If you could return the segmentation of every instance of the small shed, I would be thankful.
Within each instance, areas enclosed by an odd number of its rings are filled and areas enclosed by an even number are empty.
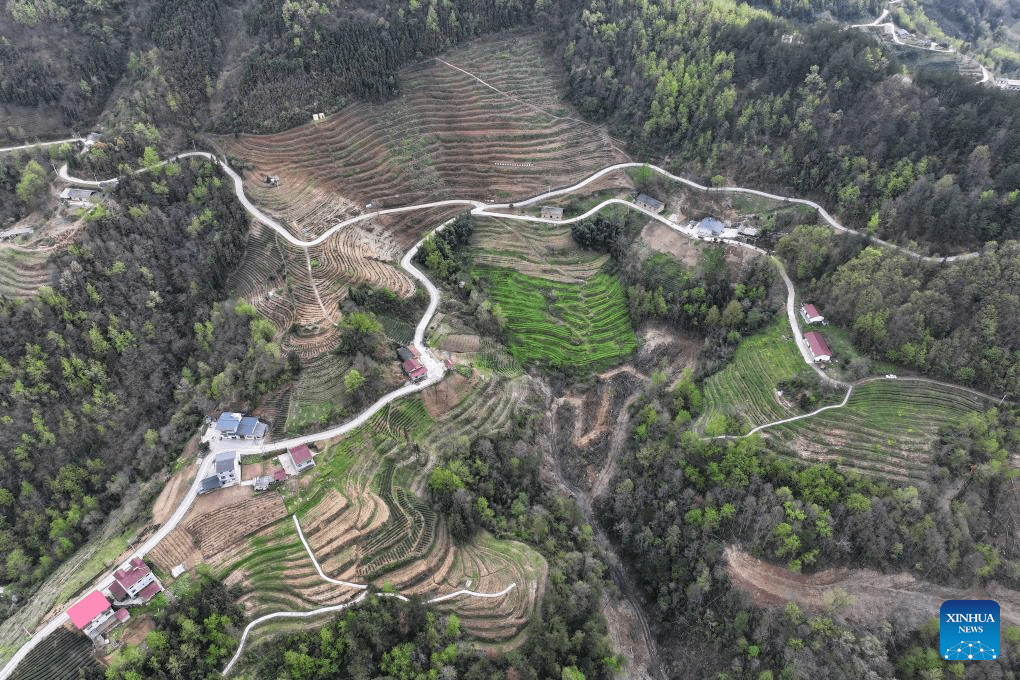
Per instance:
[[[397,354],[399,359],[402,363],[414,359],[415,355],[406,347],[401,347],[397,349]]]
[[[760,229],[756,227],[748,225],[742,225],[738,230],[738,234],[747,237],[756,237],[760,235]]]
[[[640,193],[635,200],[636,204],[641,207],[656,213],[661,212],[665,207],[663,203],[645,194]]]
[[[286,480],[287,475],[285,470],[281,469],[275,471],[273,475],[273,482],[281,482]]]
[[[273,475],[257,476],[253,484],[253,490],[258,492],[267,490],[274,479]]]
[[[563,207],[543,206],[541,208],[541,217],[544,219],[552,219],[559,220],[563,218]]]

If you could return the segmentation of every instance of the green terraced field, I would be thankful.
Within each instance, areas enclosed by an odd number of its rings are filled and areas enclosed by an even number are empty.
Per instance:
[[[756,426],[803,413],[794,405],[792,409],[780,403],[775,395],[777,382],[811,371],[806,365],[792,337],[784,315],[779,315],[768,329],[743,341],[737,348],[733,358],[724,368],[707,379],[704,386],[705,412],[698,424],[702,429],[712,419],[720,416],[735,417],[742,422],[741,432],[746,432]]]
[[[927,478],[931,445],[941,428],[959,424],[968,412],[988,408],[994,404],[961,389],[908,379],[870,381],[856,387],[846,407],[826,411],[813,417],[768,429],[762,433],[767,440],[778,442],[793,449],[800,457],[818,460],[838,459],[843,466],[867,474],[874,474],[906,480]]]
[[[476,273],[488,280],[491,299],[501,307],[507,318],[511,355],[522,364],[539,364],[581,372],[597,370],[613,364],[630,354],[636,346],[636,339],[629,318],[622,287],[615,278],[604,274],[595,275],[582,284],[561,283],[524,275],[507,269],[477,269]]]

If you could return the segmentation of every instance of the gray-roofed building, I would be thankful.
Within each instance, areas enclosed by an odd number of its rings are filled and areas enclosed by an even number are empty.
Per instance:
[[[66,187],[60,194],[60,198],[72,202],[83,202],[88,201],[91,197],[97,193],[95,190],[76,188],[70,187]]]
[[[742,225],[738,230],[738,234],[743,236],[750,237],[757,237],[760,233],[760,229],[756,227],[747,225]]]
[[[541,217],[545,219],[554,219],[559,220],[563,218],[563,207],[542,206],[540,211],[541,213]]]
[[[274,479],[273,475],[257,476],[253,484],[253,490],[257,492],[267,490]]]
[[[406,347],[400,347],[397,351],[398,356],[401,362],[401,363],[415,358],[414,354]]]
[[[236,469],[237,465],[237,456],[235,451],[229,451],[217,454],[215,460],[215,468],[216,474],[222,486],[230,486],[237,483],[239,476]]]
[[[657,213],[663,210],[665,206],[663,203],[643,193],[638,195],[635,201],[637,205],[653,212]]]
[[[699,222],[697,228],[700,236],[718,236],[722,234],[726,226],[720,221],[714,218],[706,217]]]
[[[221,488],[222,486],[219,476],[213,475],[202,480],[198,491],[199,495]]]

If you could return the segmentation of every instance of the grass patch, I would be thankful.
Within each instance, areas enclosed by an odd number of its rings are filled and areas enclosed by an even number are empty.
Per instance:
[[[636,339],[631,326],[622,288],[617,279],[605,274],[596,275],[582,284],[557,283],[503,269],[475,270],[487,281],[492,301],[499,305],[505,315],[511,355],[521,364],[537,364],[579,373],[595,371],[615,363],[632,352],[636,346]]]
[[[838,459],[841,465],[868,474],[923,480],[928,474],[932,444],[942,428],[959,425],[969,412],[986,409],[992,405],[986,400],[957,388],[908,379],[888,380],[879,379],[856,386],[845,408],[829,410],[812,417],[766,430],[766,436],[792,446],[801,456],[821,460]]]
[[[788,404],[776,398],[777,383],[812,371],[805,363],[790,332],[785,315],[778,315],[773,324],[763,331],[744,340],[737,348],[733,358],[724,368],[707,379],[704,386],[705,411],[698,424],[710,437],[724,433],[729,427],[730,421],[737,420],[739,433],[743,433],[754,427],[765,423],[800,414],[801,410],[794,404]]]

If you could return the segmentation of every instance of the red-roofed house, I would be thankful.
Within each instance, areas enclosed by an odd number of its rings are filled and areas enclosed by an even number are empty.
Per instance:
[[[70,608],[67,613],[73,624],[96,642],[101,642],[104,638],[104,633],[118,623],[110,604],[104,595],[98,591],[93,591]]]
[[[813,304],[804,304],[801,308],[801,314],[807,324],[821,323],[824,322],[824,318]]]
[[[161,585],[144,561],[135,556],[130,562],[128,568],[119,570],[114,573],[114,581],[110,587],[110,592],[116,601],[122,601],[139,597],[144,603],[163,589]]]
[[[314,465],[314,462],[311,451],[307,445],[301,445],[287,450],[295,467],[299,473],[300,472]]]
[[[287,476],[286,471],[281,469],[274,472],[273,477],[274,482],[278,482],[285,481]]]
[[[813,357],[815,362],[827,362],[831,360],[831,351],[828,347],[823,337],[819,333],[811,331],[805,334],[804,337],[809,350]]]
[[[417,382],[427,377],[427,369],[416,359],[410,359],[402,363],[402,368],[405,373],[412,381]]]

